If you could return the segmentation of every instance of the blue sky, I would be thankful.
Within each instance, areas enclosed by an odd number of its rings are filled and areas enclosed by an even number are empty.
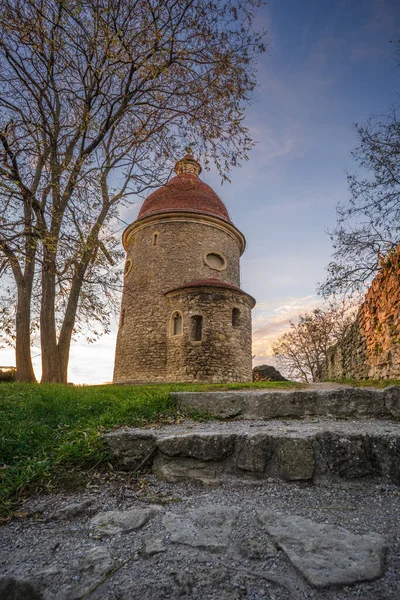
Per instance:
[[[248,247],[242,259],[242,287],[258,300],[253,315],[255,364],[270,362],[271,342],[287,328],[289,320],[322,301],[316,296],[316,284],[324,278],[324,269],[330,259],[331,245],[326,230],[335,226],[335,204],[347,201],[346,170],[354,167],[350,153],[356,142],[353,123],[365,121],[370,114],[384,112],[398,102],[400,74],[393,59],[394,49],[389,42],[400,38],[400,1],[390,0],[269,0],[258,16],[258,22],[268,30],[268,49],[259,62],[259,85],[248,113],[247,124],[258,143],[250,155],[250,160],[231,174],[231,183],[222,185],[214,172],[202,173],[202,178],[214,188],[224,201],[234,222],[247,238]],[[116,325],[112,334],[89,346],[82,340],[72,346],[69,377],[72,382],[91,383],[111,380],[114,357]],[[12,350],[0,351],[0,364],[14,363]],[[126,220],[135,220],[139,204],[123,214]]]
[[[260,16],[269,33],[270,46],[260,62],[259,73],[260,84],[248,115],[248,124],[254,136],[259,142],[246,165],[232,175],[232,185],[223,187],[222,195],[235,222],[247,236],[248,248],[242,260],[242,287],[257,298],[258,303],[253,315],[255,363],[270,362],[270,344],[300,312],[310,309],[321,301],[316,295],[316,284],[324,279],[324,270],[332,253],[331,243],[326,231],[335,225],[335,209],[338,202],[346,202],[349,197],[346,181],[346,171],[355,167],[350,153],[357,141],[353,123],[365,121],[370,114],[383,112],[398,101],[400,70],[395,68],[394,49],[390,41],[400,38],[400,3],[390,0],[270,0]]]

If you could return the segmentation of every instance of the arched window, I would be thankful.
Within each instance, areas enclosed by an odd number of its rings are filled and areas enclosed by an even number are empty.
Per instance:
[[[238,327],[240,323],[240,310],[237,308],[233,308],[232,313],[232,326],[234,327]]]
[[[203,318],[201,315],[196,315],[191,317],[191,336],[193,341],[200,341],[202,340],[202,336]]]
[[[177,336],[182,334],[183,326],[183,321],[182,316],[179,312],[175,312],[172,316],[171,331],[172,336]]]

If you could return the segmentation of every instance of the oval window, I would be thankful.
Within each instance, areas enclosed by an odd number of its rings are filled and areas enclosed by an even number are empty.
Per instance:
[[[210,268],[221,271],[226,269],[226,262],[225,258],[221,254],[213,252],[209,253],[207,253],[204,258],[205,262]]]

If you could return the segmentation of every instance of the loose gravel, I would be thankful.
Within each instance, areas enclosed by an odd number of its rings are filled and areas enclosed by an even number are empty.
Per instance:
[[[100,476],[97,484],[75,494],[61,493],[35,496],[26,503],[14,520],[0,529],[0,600],[29,600],[71,600],[81,598],[93,600],[157,600],[165,598],[182,598],[226,600],[244,599],[253,600],[297,600],[311,598],[318,600],[349,600],[355,598],[366,600],[393,600],[400,597],[400,488],[392,484],[380,484],[366,481],[323,484],[290,483],[270,481],[260,483],[232,482],[210,487],[197,482],[163,483],[150,474],[138,479],[111,472]],[[259,523],[259,510],[296,515],[362,535],[372,532],[383,535],[387,544],[386,564],[383,576],[375,580],[342,587],[316,589],[310,586]],[[184,520],[195,510],[206,506],[239,508],[240,512],[232,527],[227,547],[215,550],[173,542],[163,523],[166,513],[173,513]],[[126,511],[155,507],[154,516],[138,530],[117,533],[98,540],[94,535],[92,519],[100,511]],[[29,583],[36,592],[29,592]]]

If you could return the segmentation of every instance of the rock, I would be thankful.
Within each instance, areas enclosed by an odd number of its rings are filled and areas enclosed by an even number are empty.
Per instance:
[[[375,579],[383,574],[384,566],[385,540],[381,535],[374,533],[363,535],[356,535],[346,530],[337,528],[328,524],[320,524],[300,516],[277,513],[261,510],[259,514],[259,518],[278,545],[282,548],[296,568],[300,571],[310,584],[318,588],[327,587],[333,585],[348,585],[356,582]]]
[[[140,528],[145,525],[148,521],[157,511],[154,509],[135,509],[128,511],[114,511],[100,512],[90,521],[93,529],[93,538],[99,538],[129,532]]]
[[[400,432],[397,422],[383,419],[343,420],[313,417],[288,421],[264,420],[253,422],[247,420],[227,422],[215,421],[205,424],[186,421],[180,425],[168,425],[156,431],[156,443],[160,450],[155,453],[152,466],[153,473],[163,480],[174,482],[186,479],[198,480],[208,485],[215,485],[221,481],[236,477],[245,479],[264,480],[269,477],[282,478],[287,481],[337,479],[355,479],[365,477],[381,478],[398,482],[400,475]]]
[[[8,382],[15,381],[16,379],[16,374],[17,372],[16,367],[7,367],[5,366],[1,367],[0,365],[0,382]]]
[[[335,474],[344,479],[356,479],[377,474],[376,470],[371,462],[371,456],[369,440],[367,436],[360,435],[346,436],[329,432],[316,435],[317,442],[322,456],[330,472]]]
[[[239,515],[240,509],[236,507],[219,507],[208,506],[190,511],[186,517],[181,516],[173,513],[168,513],[164,516],[163,521],[164,526],[171,535],[171,541],[175,543],[179,543],[211,550],[220,550],[225,549],[228,544],[233,525]]]
[[[385,404],[388,410],[392,417],[399,419],[400,417],[400,386],[390,386],[384,389]]]
[[[244,403],[242,394],[237,392],[176,392],[170,394],[171,398],[175,401],[177,408],[189,412],[194,411],[217,416],[220,418],[230,418],[239,417],[242,413]]]
[[[279,466],[281,476],[288,481],[299,480],[307,480],[313,478],[315,464],[312,446],[311,442],[307,439],[284,437],[279,442]]]
[[[354,417],[373,416],[387,416],[389,415],[385,402],[385,395],[384,390],[358,387],[350,387],[333,390],[324,390],[320,391],[322,403],[320,413],[318,414],[336,416],[343,418],[354,416]]]
[[[143,537],[142,543],[139,549],[139,554],[144,557],[148,557],[158,553],[166,552],[166,546],[165,548],[163,537],[153,534],[149,534]]]
[[[236,464],[240,469],[253,472],[264,472],[266,463],[270,456],[272,451],[272,441],[270,437],[265,434],[258,433],[260,434],[251,434],[238,438],[236,445]]]
[[[80,516],[86,512],[92,507],[93,511],[92,501],[88,499],[81,502],[73,503],[67,505],[60,509],[51,516],[51,518],[56,519],[64,519],[68,520],[73,519]]]
[[[68,600],[79,600],[93,589],[96,585],[100,583],[107,574],[111,572],[114,566],[114,562],[107,548],[101,547],[100,546],[94,548],[85,556],[79,569],[80,575],[80,585],[72,591],[68,596]]]
[[[151,431],[136,429],[120,429],[113,432],[105,434],[102,437],[106,444],[110,449],[114,456],[123,467],[136,470],[140,467],[148,466],[152,461],[153,454],[156,450],[156,441],[155,434]]]
[[[194,458],[205,461],[222,460],[233,453],[235,440],[235,436],[230,434],[217,435],[208,432],[204,432],[200,434],[190,433],[165,437],[160,439],[157,444],[160,451],[170,457],[181,456]]]
[[[0,600],[43,600],[43,594],[38,590],[36,585],[30,581],[16,577],[9,576],[0,578]]]
[[[111,556],[107,548],[99,546],[92,549],[85,557],[82,564],[81,572],[86,575],[98,576],[102,576],[108,573],[113,569],[114,565],[114,561]]]
[[[372,437],[368,439],[369,459],[375,475],[392,481],[396,483],[400,483],[400,440],[397,436],[388,435],[374,438]]]
[[[177,458],[172,460],[168,459],[163,456],[157,456],[153,464],[153,473],[162,480],[167,481],[172,483],[180,480],[189,479],[194,479],[202,482],[208,484],[215,481],[221,474],[221,465],[211,462],[200,461],[190,458]]]
[[[267,365],[259,365],[253,368],[253,382],[262,381],[288,381],[275,367]]]
[[[171,394],[180,410],[196,411],[222,418],[253,419],[269,419],[283,417],[299,417],[311,415],[331,416],[343,418],[363,416],[384,417],[396,416],[400,411],[397,391],[400,387],[394,387],[392,393],[381,389],[375,389],[348,387],[334,389],[328,389],[256,390],[249,390],[226,392],[209,391],[201,392],[176,392]]]

